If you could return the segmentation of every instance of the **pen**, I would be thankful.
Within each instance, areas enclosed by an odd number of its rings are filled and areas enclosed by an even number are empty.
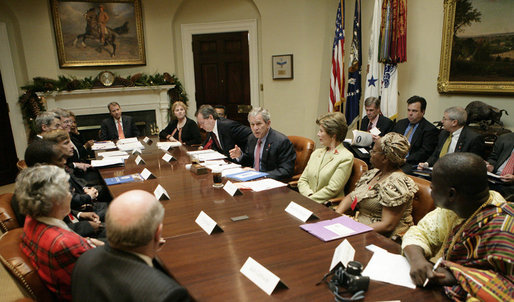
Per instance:
[[[438,259],[435,264],[432,270],[432,272],[436,272],[435,271],[439,266],[442,260],[442,257]],[[423,284],[423,288],[424,287],[428,284],[429,280],[428,277],[427,277]]]

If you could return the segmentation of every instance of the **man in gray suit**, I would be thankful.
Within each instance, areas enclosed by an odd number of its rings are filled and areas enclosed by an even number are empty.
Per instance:
[[[165,241],[162,236],[164,209],[152,194],[141,190],[133,190],[122,194],[111,202],[106,217],[107,245],[90,250],[79,258],[74,268],[72,276],[72,293],[73,301],[190,301],[190,297],[186,289],[179,285],[170,275],[166,268],[156,257],[157,251]]]
[[[139,131],[136,126],[134,120],[129,116],[122,115],[122,111],[120,105],[116,102],[111,102],[108,107],[111,117],[107,118],[102,121],[101,127],[101,131],[99,136],[100,140],[116,140],[126,138],[139,136]]]

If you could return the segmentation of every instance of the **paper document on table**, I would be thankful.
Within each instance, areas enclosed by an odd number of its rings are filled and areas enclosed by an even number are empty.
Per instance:
[[[416,287],[410,276],[410,265],[407,259],[401,255],[379,251],[374,253],[366,267],[362,273],[363,276],[369,276],[372,280],[379,281],[415,289]]]
[[[157,146],[159,149],[166,150],[171,149],[169,148],[180,147],[182,144],[180,142],[157,142]]]
[[[199,161],[205,161],[222,159],[226,158],[226,156],[218,152],[214,152],[216,151],[213,152],[197,154],[195,156],[198,160]]]
[[[94,143],[92,147],[91,147],[93,151],[99,150],[116,149],[116,145],[111,141],[98,141]]]
[[[377,127],[373,127],[373,128],[369,130],[371,131],[369,131],[372,135],[379,136],[381,132]]]
[[[99,152],[98,155],[100,157],[121,157],[127,155],[128,155],[128,153],[124,151],[107,151],[105,152]]]
[[[125,144],[138,142],[138,141],[137,137],[133,137],[129,138],[119,139],[117,142],[117,144]]]
[[[254,192],[258,192],[271,189],[287,186],[287,184],[281,182],[273,179],[265,179],[261,180],[248,182],[245,182],[238,184],[237,183],[238,187],[245,189],[250,189],[254,191]]]
[[[236,167],[234,168],[224,169],[222,172],[222,177],[226,177],[228,175],[238,173],[244,171],[244,169],[240,167]]]
[[[124,165],[124,159],[120,157],[106,157],[106,158],[99,160],[91,160],[91,166],[94,167],[103,167],[120,165]]]
[[[118,149],[122,150],[123,151],[131,151],[135,149],[143,150],[144,148],[144,146],[138,141],[131,143],[125,143],[121,144],[119,142],[117,145]]]
[[[197,155],[199,154],[212,153],[217,151],[210,149],[205,149],[207,150],[203,150],[189,151],[186,153],[189,155]]]

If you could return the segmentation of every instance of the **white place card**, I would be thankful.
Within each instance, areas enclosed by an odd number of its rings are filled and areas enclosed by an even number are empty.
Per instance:
[[[226,192],[232,196],[238,195],[242,195],[242,193],[232,182],[228,181],[227,181],[223,188]]]
[[[156,178],[155,177],[149,170],[145,168],[140,174],[143,178],[145,180],[152,178]]]
[[[132,151],[133,156],[134,154],[141,155],[142,153],[143,152],[139,149],[137,148]]]
[[[136,164],[138,165],[142,164],[146,164],[145,162],[140,155],[138,155],[135,160]]]
[[[157,200],[169,200],[170,198],[170,197],[166,190],[159,184],[155,190],[154,191],[154,196],[155,196]]]
[[[348,241],[348,240],[345,239],[335,250],[333,256],[329,271],[332,271],[336,265],[340,263],[344,265],[346,267],[349,261],[353,261],[354,259],[355,254],[355,250]]]
[[[208,216],[205,212],[201,211],[195,221],[206,233],[210,235],[214,230],[216,230],[223,231],[212,218]]]
[[[265,292],[269,295],[273,294],[272,293],[279,283],[287,288],[287,286],[281,282],[279,277],[274,274],[252,258],[248,256],[248,258],[240,270],[241,273],[254,283]]]
[[[305,222],[312,216],[317,218],[313,213],[313,212],[307,209],[292,201],[291,201],[285,210],[288,213],[299,219],[303,222]]]
[[[165,153],[162,158],[164,161],[169,162],[173,160],[174,160],[174,158],[171,154],[167,153]]]
[[[143,140],[143,142],[147,144],[151,144],[153,142],[150,138],[146,136]]]

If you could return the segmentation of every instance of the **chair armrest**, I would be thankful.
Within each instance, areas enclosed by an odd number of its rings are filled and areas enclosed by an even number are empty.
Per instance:
[[[338,197],[330,199],[326,202],[327,204],[331,206],[335,206],[339,204],[344,198],[344,196],[342,197]]]
[[[298,180],[293,180],[288,182],[288,187],[290,187],[292,189],[297,190],[298,188]]]

